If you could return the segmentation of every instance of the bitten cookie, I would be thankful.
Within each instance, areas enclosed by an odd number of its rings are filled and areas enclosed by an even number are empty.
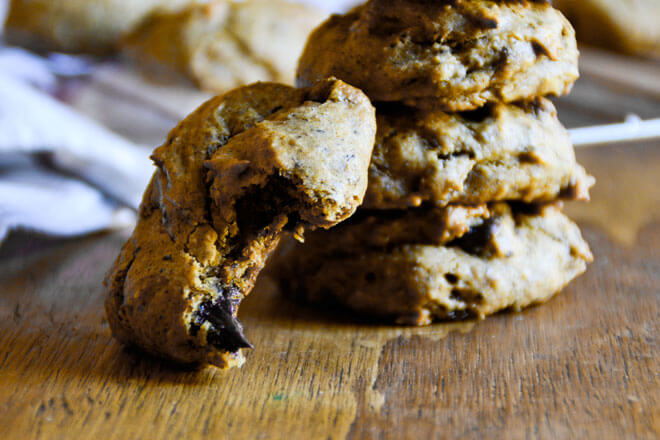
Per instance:
[[[588,200],[589,190],[594,181],[576,161],[573,147],[568,133],[557,118],[556,111],[551,101],[542,98],[523,104],[492,104],[475,111],[463,113],[446,113],[441,111],[411,110],[400,106],[380,107],[377,114],[378,128],[377,139],[369,172],[369,185],[365,203],[365,207],[383,209],[414,207],[426,202],[441,206],[451,203],[471,204],[504,200],[518,200],[527,202],[552,201],[558,198]]]
[[[423,108],[441,108],[447,111],[459,111],[475,109],[489,102],[509,102],[547,95],[561,95],[567,93],[578,76],[578,53],[573,29],[568,21],[546,1],[510,0],[372,0],[344,15],[334,15],[312,33],[299,63],[297,83],[302,86],[311,84],[321,78],[332,75],[360,88],[374,101],[396,101]]]
[[[277,244],[284,231],[290,231],[300,240],[305,228],[329,227],[349,217],[361,202],[367,186],[367,171],[375,135],[375,111],[364,93],[338,80],[325,80],[310,89],[296,89],[283,85],[264,83],[248,86],[208,101],[175,128],[164,145],[157,149],[152,156],[157,168],[144,197],[137,226],[107,276],[106,313],[114,335],[125,344],[138,346],[151,353],[185,363],[208,363],[223,368],[242,365],[241,349],[249,346],[237,317],[239,303],[250,291],[268,256]]]
[[[283,280],[283,291],[313,303],[335,303],[364,314],[388,318],[400,324],[427,325],[437,320],[460,319],[485,316],[507,308],[518,310],[532,304],[545,302],[586,269],[586,264],[592,260],[591,253],[578,228],[554,206],[546,206],[537,213],[500,203],[484,207],[451,207],[404,214],[415,219],[386,216],[370,216],[364,213],[331,231],[311,233],[305,244],[296,246],[284,259],[284,270],[279,270]],[[427,224],[421,229],[412,228],[417,224]]]
[[[274,81],[292,84],[298,59],[311,30],[322,21],[325,15],[311,7],[282,0],[217,1],[193,5],[177,13],[155,15],[123,40],[123,54],[147,75],[157,80],[183,80],[191,82],[205,91],[220,93],[235,87],[258,81]]]
[[[191,2],[192,0],[139,0],[134,1],[114,0],[11,0],[4,35],[7,42],[39,51],[52,51],[72,53],[86,53],[96,55],[105,55],[114,51],[122,35],[134,27],[149,14],[160,8],[173,10]]]

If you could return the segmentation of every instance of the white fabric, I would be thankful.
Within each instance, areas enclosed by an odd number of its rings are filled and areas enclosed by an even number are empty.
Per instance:
[[[85,233],[125,225],[135,215],[129,215],[125,207],[137,208],[143,191],[154,168],[148,157],[153,147],[141,147],[115,134],[42,91],[53,91],[58,83],[54,73],[75,74],[78,67],[73,59],[48,60],[14,49],[0,48],[0,243],[10,230],[18,228],[65,236]],[[29,159],[36,157],[46,160],[50,167],[37,166]]]
[[[330,12],[337,13],[343,12],[358,4],[363,2],[363,0],[295,0],[301,3],[305,3],[314,5],[320,9]]]
[[[139,147],[107,130],[101,126],[77,113],[45,94],[39,92],[31,87],[0,73],[0,153],[51,153],[54,164],[80,176],[91,182],[104,188],[110,195],[131,206],[137,207],[140,200],[139,194],[145,186],[153,169],[148,158],[148,149]]]
[[[119,228],[131,225],[135,219],[135,213],[127,208],[119,208],[113,203],[104,198],[99,191],[75,179],[66,177],[31,164],[13,162],[11,169],[0,170],[0,238],[4,238],[10,230],[19,228],[62,236],[72,236],[108,228]]]

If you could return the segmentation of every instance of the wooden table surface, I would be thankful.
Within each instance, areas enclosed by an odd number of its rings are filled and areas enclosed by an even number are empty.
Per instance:
[[[660,304],[660,140],[580,149],[577,157],[599,179],[590,204],[568,206],[568,213],[578,221],[597,258],[588,271],[549,303],[517,314],[500,314],[484,321],[436,325],[424,328],[386,327],[357,322],[336,312],[323,313],[283,301],[270,277],[264,276],[240,313],[254,347],[242,369],[226,372],[214,370],[184,370],[124,349],[112,338],[103,314],[102,279],[129,231],[60,241],[22,233],[14,234],[0,249],[0,439],[50,438],[160,438],[269,439],[536,438],[655,439],[660,436],[660,358],[658,339]],[[588,70],[572,95],[559,103],[561,117],[569,126],[619,121],[630,111],[645,117],[660,117],[660,96]]]

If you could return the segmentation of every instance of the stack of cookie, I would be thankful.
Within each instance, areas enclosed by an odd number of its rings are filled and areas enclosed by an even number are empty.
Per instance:
[[[584,271],[592,256],[576,225],[561,212],[562,200],[585,200],[594,181],[576,161],[572,144],[551,103],[544,96],[567,94],[578,76],[578,55],[574,32],[568,21],[546,1],[502,0],[372,0],[344,15],[331,17],[311,35],[298,67],[298,86],[310,85],[321,78],[335,76],[365,91],[377,108],[378,135],[369,171],[369,184],[364,204],[354,217],[330,231],[315,232],[287,255],[283,276],[286,291],[313,302],[336,303],[364,313],[390,318],[401,324],[425,325],[437,320],[483,317],[503,309],[517,309],[545,301]]]

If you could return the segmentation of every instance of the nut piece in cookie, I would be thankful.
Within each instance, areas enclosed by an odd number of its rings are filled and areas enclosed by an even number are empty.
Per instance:
[[[331,74],[361,88],[374,101],[395,101],[422,108],[441,108],[447,111],[475,110],[488,102],[510,102],[548,95],[561,95],[567,93],[578,76],[578,53],[573,29],[568,21],[545,1],[510,0],[372,0],[346,14],[333,16],[312,33],[299,63],[297,83],[303,87]]]
[[[156,14],[124,39],[122,53],[147,75],[156,80],[181,80],[193,83],[203,90],[216,93],[221,93],[233,88],[257,81],[273,81],[293,84],[297,62],[310,31],[324,19],[326,15],[314,8],[284,0],[214,1],[203,4],[193,4],[178,13]]]
[[[574,150],[568,133],[557,118],[556,110],[548,99],[540,98],[523,104],[491,104],[475,111],[449,114],[439,110],[412,110],[398,105],[380,106],[377,117],[378,133],[369,173],[369,186],[364,205],[369,208],[384,209],[415,207],[426,202],[442,207],[450,203],[471,204],[507,200],[517,200],[527,202],[550,202],[558,198],[588,200],[590,188],[595,181],[576,161]]]
[[[239,303],[251,290],[261,269],[286,230],[300,239],[305,228],[330,227],[350,216],[361,202],[367,187],[367,172],[375,136],[375,110],[362,92],[340,81],[328,79],[309,89],[296,89],[279,84],[261,83],[238,89],[208,101],[175,128],[164,145],[154,151],[153,158],[158,168],[145,194],[137,226],[107,276],[106,312],[114,335],[125,344],[138,346],[151,353],[184,363],[208,363],[223,368],[242,365],[241,349],[249,346],[237,317]]]
[[[427,231],[435,224],[439,231],[435,234],[409,232],[406,236],[399,233],[400,220],[382,216],[353,219],[336,229],[311,233],[304,245],[295,247],[284,259],[284,269],[279,272],[283,278],[284,291],[314,303],[334,303],[365,314],[389,318],[400,324],[427,325],[437,320],[480,318],[510,308],[517,310],[533,304],[545,302],[586,269],[586,264],[592,260],[592,255],[577,226],[561,213],[558,207],[549,205],[536,212],[500,203],[469,212],[464,207],[453,206],[408,214],[418,217],[415,223],[428,222]],[[438,217],[451,217],[448,211],[454,211],[470,227],[457,229],[456,222],[436,222]],[[395,238],[384,243],[377,238],[386,235],[387,230],[393,231]],[[362,237],[358,247],[352,237]],[[370,220],[368,229],[361,224]]]
[[[122,35],[137,26],[141,20],[156,10],[174,10],[190,2],[191,0],[53,0],[11,0],[5,27],[4,36],[7,42],[39,51],[52,51],[72,53],[86,53],[94,55],[106,55],[114,52]]]

